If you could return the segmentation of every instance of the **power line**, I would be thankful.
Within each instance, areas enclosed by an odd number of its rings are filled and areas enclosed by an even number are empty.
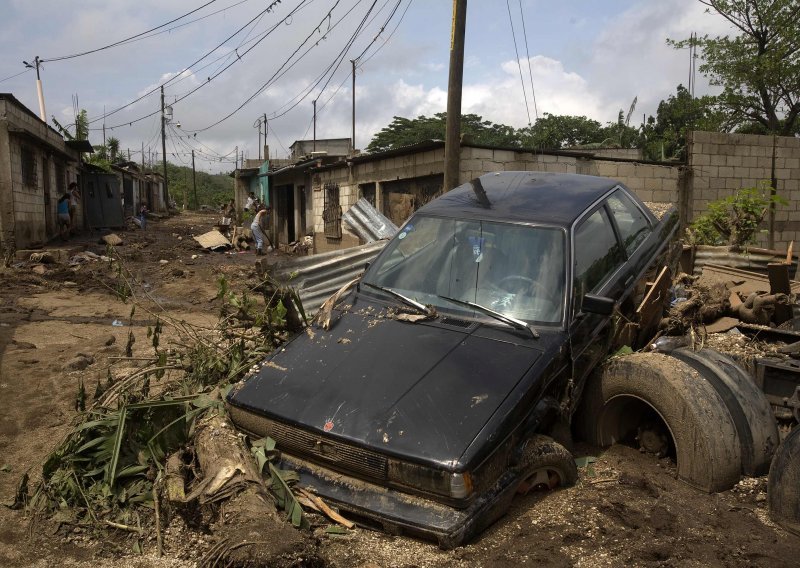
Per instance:
[[[201,10],[212,3],[216,2],[216,0],[210,0],[199,7],[172,20],[143,32],[104,46],[90,50],[69,55],[46,58],[42,58],[41,61],[46,62],[52,62],[65,60],[80,57],[118,46],[167,26],[188,16]]]
[[[387,37],[381,45],[368,57],[361,63],[359,67],[361,67],[373,58],[387,44],[399,27],[403,20],[407,12],[413,1],[414,0],[409,0],[409,1],[394,28]]]
[[[25,68],[24,70],[15,74],[9,76],[2,79],[0,79],[0,83],[4,82],[11,79],[15,78],[32,70],[29,68]]]
[[[90,124],[106,118],[115,114],[125,109],[142,100],[152,94],[158,92],[161,88],[175,81],[194,66],[202,61],[223,46],[234,37],[240,33],[274,6],[277,1],[271,4],[242,26],[220,43],[195,61],[170,78],[132,101],[89,122]],[[279,24],[284,22],[301,8],[305,4],[315,0],[302,0],[297,8],[293,9],[290,13],[268,31],[265,34],[256,45],[274,30]],[[156,112],[132,121],[128,121],[129,125],[160,112],[160,110]],[[223,69],[223,72],[241,58],[241,55],[234,62]],[[112,126],[112,129],[126,124],[122,122],[120,125]],[[194,89],[187,94],[191,94],[200,88],[200,87]],[[214,78],[221,73],[216,73],[213,77]],[[207,82],[211,81],[212,77],[210,77]]]
[[[528,65],[529,71],[529,75],[536,120],[538,120],[538,109],[536,101],[531,64],[530,52],[529,51],[527,34],[525,24],[524,15],[522,7],[522,0],[518,0],[519,4],[524,38]],[[530,119],[529,122],[530,125]]]
[[[276,72],[251,95],[235,109],[217,121],[203,128],[191,131],[194,132],[202,132],[220,124],[235,114],[254,99],[270,85],[279,75],[283,70],[315,33],[320,31],[325,20],[330,18],[333,12],[342,0],[336,0],[335,4],[323,17],[320,22],[292,53],[281,65]],[[299,58],[289,67],[289,69],[295,65],[313,46]],[[335,25],[326,30],[326,35],[335,26]],[[355,7],[355,6],[344,15],[349,14]],[[319,43],[318,41],[315,46]]]
[[[506,0],[507,7],[514,45],[519,71],[525,105],[528,118],[528,123],[530,126],[531,122],[527,96],[524,81],[522,73],[521,64],[518,51],[517,44],[509,0]]]

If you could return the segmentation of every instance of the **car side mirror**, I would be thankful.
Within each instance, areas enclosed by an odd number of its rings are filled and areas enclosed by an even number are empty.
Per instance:
[[[585,294],[581,306],[581,311],[605,316],[609,316],[613,314],[616,304],[616,302],[611,298],[589,294]]]

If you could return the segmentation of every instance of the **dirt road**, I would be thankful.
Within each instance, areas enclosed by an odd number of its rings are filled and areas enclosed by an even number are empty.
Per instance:
[[[441,551],[429,543],[358,529],[345,535],[328,535],[322,530],[329,522],[316,518],[317,528],[308,534],[305,557],[287,559],[287,566],[465,567],[470,566],[796,566],[800,553],[800,539],[775,527],[768,519],[765,500],[766,478],[744,479],[734,490],[714,495],[701,494],[675,479],[673,464],[620,446],[604,451],[579,445],[578,454],[595,456],[598,460],[582,470],[579,484],[561,492],[520,497],[509,514],[473,543],[452,551]],[[89,393],[119,363],[131,330],[139,340],[134,345],[134,355],[147,353],[146,328],[153,323],[153,315],[139,309],[131,320],[131,305],[118,300],[112,292],[118,277],[100,261],[71,270],[64,265],[45,265],[45,274],[35,274],[27,264],[0,273],[0,503],[11,503],[20,476],[27,470],[36,479],[42,460],[68,430],[76,415],[74,407],[80,381]],[[213,300],[221,274],[235,287],[243,287],[255,279],[253,254],[203,253],[190,236],[210,229],[214,216],[188,214],[147,225],[149,230],[120,232],[126,242],[118,250],[138,283],[138,292],[157,300],[148,304],[155,314],[161,306],[180,319],[207,326],[216,321],[218,306]],[[55,530],[52,523],[39,523],[29,532],[29,517],[0,506],[0,566],[191,566],[213,543],[214,535],[185,526],[180,517],[174,517],[165,538],[166,557],[156,558],[154,542],[147,540],[143,554],[134,553],[125,534],[87,534],[79,527]],[[92,237],[69,245],[101,254],[105,251]]]

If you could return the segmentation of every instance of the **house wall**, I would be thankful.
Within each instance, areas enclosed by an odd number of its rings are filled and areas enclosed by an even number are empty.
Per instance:
[[[770,183],[774,176],[777,193],[789,202],[787,206],[777,206],[775,210],[774,227],[774,247],[779,250],[785,249],[791,241],[800,242],[800,138],[772,136],[702,132],[693,132],[689,142],[688,163],[692,173],[692,191],[687,201],[687,218],[693,218],[707,211],[710,202],[724,198],[743,188],[753,187],[763,181]],[[768,234],[761,233],[758,244],[764,246],[768,245]]]
[[[69,182],[77,180],[78,153],[67,148],[62,137],[36,117],[8,99],[0,99],[0,122],[3,126],[0,132],[0,156],[4,165],[0,169],[3,217],[3,241],[4,255],[16,249],[43,244],[57,235],[56,206],[60,191],[64,192]],[[28,148],[35,163],[36,180],[34,184],[27,184],[23,182],[22,161],[23,148]],[[83,227],[83,210],[79,207],[75,223],[79,227]]]

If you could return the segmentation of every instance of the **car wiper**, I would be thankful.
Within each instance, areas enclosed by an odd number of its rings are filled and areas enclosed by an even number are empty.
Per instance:
[[[433,315],[434,313],[430,308],[404,295],[389,288],[362,281],[362,284],[369,287],[386,293],[400,300],[407,305],[412,307],[429,316]]]
[[[539,333],[524,321],[507,315],[476,303],[444,296],[439,297],[454,303],[470,307],[517,329],[524,330],[530,333],[531,337],[539,339]]]

